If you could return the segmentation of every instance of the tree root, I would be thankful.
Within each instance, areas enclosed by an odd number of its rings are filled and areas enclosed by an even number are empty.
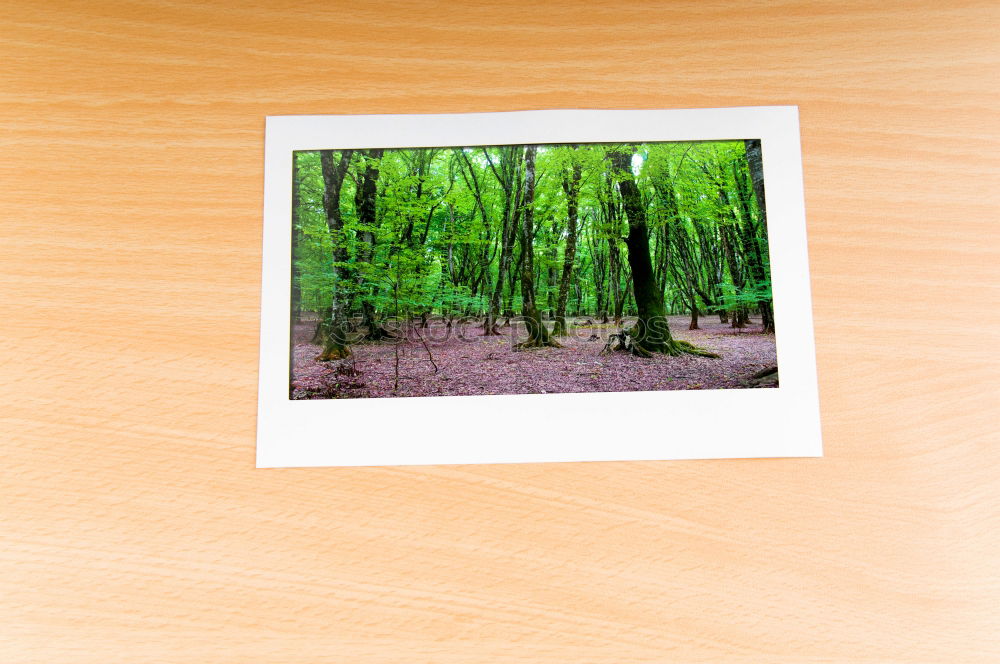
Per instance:
[[[379,325],[371,325],[368,330],[361,338],[362,340],[376,341],[380,341],[388,339],[397,339],[398,337]]]
[[[765,369],[754,374],[747,384],[751,387],[779,387],[779,375],[777,366],[773,366]]]
[[[684,354],[688,354],[703,357],[720,359],[720,355],[701,348],[682,340],[673,340],[671,345],[675,347],[677,351],[676,355]]]
[[[619,330],[619,332],[609,335],[608,340],[601,352],[602,355],[614,351],[624,351],[642,357],[652,357],[651,353],[637,344],[631,334],[624,330]]]
[[[760,379],[769,376],[778,372],[778,366],[773,366],[757,372],[753,376],[754,379]]]
[[[349,347],[345,346],[333,346],[325,349],[323,351],[320,355],[316,357],[316,361],[331,361],[344,359],[351,356],[352,353]]]
[[[515,351],[526,350],[540,348],[564,348],[564,346],[550,337],[548,340],[536,339],[530,339],[515,345],[513,349]]]
[[[637,341],[630,331],[621,330],[609,336],[608,341],[600,354],[604,354],[616,351],[623,351],[639,357],[650,358],[659,353],[671,356],[678,356],[686,354],[709,358],[720,358],[719,355],[698,347],[688,342],[680,340],[672,340],[657,348],[648,348]]]

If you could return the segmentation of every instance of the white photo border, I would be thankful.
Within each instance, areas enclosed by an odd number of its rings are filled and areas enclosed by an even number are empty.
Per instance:
[[[672,110],[552,110],[462,114],[411,115],[271,116],[266,121],[261,325],[256,467],[299,467],[786,457],[816,457],[822,455],[797,106]],[[760,138],[762,147],[780,387],[776,388],[631,392],[299,400],[289,399],[292,154],[298,150],[545,144],[735,140]],[[738,436],[727,423],[737,423]]]

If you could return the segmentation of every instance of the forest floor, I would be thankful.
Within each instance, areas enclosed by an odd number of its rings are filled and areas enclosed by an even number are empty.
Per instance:
[[[608,335],[619,331],[613,322],[603,325],[591,318],[570,318],[570,336],[557,338],[564,347],[514,351],[513,345],[527,337],[522,323],[500,328],[501,336],[482,336],[482,324],[470,323],[448,329],[438,318],[429,322],[429,328],[419,329],[416,322],[405,327],[406,339],[352,343],[353,357],[335,362],[316,362],[321,347],[310,343],[316,322],[300,322],[295,328],[293,399],[523,394],[540,393],[646,391],[751,387],[754,373],[776,365],[775,335],[762,333],[759,319],[742,329],[735,329],[713,317],[702,317],[699,330],[689,330],[688,316],[675,316],[668,319],[672,336],[721,355],[719,359],[690,356],[641,358],[620,352],[602,354]],[[625,319],[624,326],[629,327],[635,319]]]

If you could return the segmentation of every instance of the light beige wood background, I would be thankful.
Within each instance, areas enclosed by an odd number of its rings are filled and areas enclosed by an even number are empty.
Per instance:
[[[1000,484],[998,474],[1000,98],[997,2],[606,2],[91,2],[6,0],[0,8],[2,186],[0,266],[2,449],[0,581],[0,661],[7,663],[283,663],[1000,662]],[[822,459],[285,470],[253,469],[264,119],[265,114],[449,112],[551,108],[666,108],[800,104],[826,458]],[[705,422],[736,435],[759,422]],[[513,426],[513,414],[498,413],[494,426]]]

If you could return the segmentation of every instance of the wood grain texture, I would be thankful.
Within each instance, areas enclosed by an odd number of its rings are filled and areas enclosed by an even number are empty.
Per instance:
[[[0,248],[0,351],[3,465],[0,471],[0,661],[7,663],[395,663],[844,662],[913,663],[1000,662],[1000,484],[998,477],[1000,106],[997,2],[461,2],[7,2],[0,5],[2,232]],[[824,436],[824,459],[284,470],[253,469],[264,119],[265,114],[450,112],[552,108],[672,108],[796,103],[800,106]]]

